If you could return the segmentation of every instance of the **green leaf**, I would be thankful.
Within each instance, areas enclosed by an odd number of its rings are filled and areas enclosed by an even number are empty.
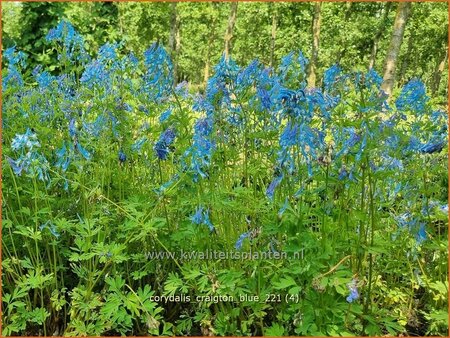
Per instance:
[[[285,289],[292,286],[297,286],[297,285],[295,281],[292,277],[288,276],[284,277],[282,277],[279,281],[274,283],[273,285],[275,290]]]
[[[277,337],[279,337],[284,336],[285,332],[285,330],[283,326],[277,323],[275,323],[270,327],[264,330],[264,336]]]

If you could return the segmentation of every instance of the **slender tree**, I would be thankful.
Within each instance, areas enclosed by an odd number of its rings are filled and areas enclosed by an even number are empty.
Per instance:
[[[171,27],[168,46],[170,51],[174,66],[173,73],[174,71],[174,78],[177,82],[178,56],[181,44],[180,27],[180,21],[177,8],[177,2],[171,2]]]
[[[232,2],[231,4],[231,8],[228,20],[228,23],[226,31],[224,41],[225,39],[225,43],[224,50],[225,58],[228,60],[231,49],[231,41],[233,37],[233,32],[236,21],[237,16],[238,2]]]
[[[314,6],[313,24],[312,27],[313,34],[312,49],[311,58],[309,63],[308,78],[308,87],[315,87],[316,81],[316,73],[318,58],[320,37],[321,15],[321,10],[322,2],[316,2]]]
[[[395,75],[399,52],[403,39],[405,29],[406,25],[410,12],[411,6],[411,2],[400,2],[398,7],[394,24],[392,36],[385,61],[384,66],[384,72],[382,88],[389,96],[393,93],[392,92],[395,80]]]
[[[433,74],[430,87],[432,95],[434,96],[435,94],[439,89],[441,79],[445,69],[445,65],[447,61],[448,57],[448,50],[449,49],[445,48],[442,53],[440,57],[439,59],[438,57],[436,64],[436,68]]]

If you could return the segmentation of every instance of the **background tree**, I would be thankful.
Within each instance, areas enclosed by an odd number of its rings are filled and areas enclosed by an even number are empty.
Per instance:
[[[320,36],[321,14],[321,9],[322,3],[317,1],[314,5],[314,12],[312,26],[312,47],[311,58],[309,63],[308,78],[308,85],[311,87],[315,87],[316,77],[316,70],[318,59],[319,48]]]
[[[231,5],[230,15],[229,16],[227,28],[224,39],[225,43],[224,52],[225,58],[228,59],[229,57],[230,52],[231,48],[231,41],[233,37],[233,32],[236,21],[238,5],[238,2],[232,2]]]
[[[388,2],[385,6],[381,7],[379,13],[380,13],[382,18],[380,22],[376,33],[374,37],[373,36],[372,46],[369,63],[368,68],[369,69],[373,68],[375,66],[376,56],[377,58],[378,48],[379,42],[383,35],[383,33],[386,29],[388,22],[389,18],[389,14],[392,7],[392,3]]]
[[[171,27],[168,46],[171,54],[172,59],[174,63],[174,76],[175,82],[177,79],[177,63],[178,55],[181,43],[180,32],[180,22],[178,13],[177,8],[177,2],[171,2]]]
[[[56,56],[56,53],[44,53],[48,47],[45,40],[48,31],[57,25],[64,12],[64,4],[51,2],[25,2],[21,4],[20,23],[20,35],[15,32],[9,35],[9,41],[10,45],[16,45],[28,55],[28,62],[31,64],[38,63],[50,65]],[[17,15],[18,10],[14,9]],[[17,6],[17,4],[12,4],[12,6]]]
[[[388,95],[391,95],[394,84],[396,68],[397,64],[397,60],[403,39],[405,28],[408,18],[411,7],[411,2],[402,2],[399,3],[395,20],[394,25],[392,36],[384,66],[384,72],[382,88]]]
[[[14,45],[16,41],[20,40],[20,35],[21,23],[20,25],[22,9],[20,3],[16,2],[6,2],[2,4],[2,25],[3,29],[2,42],[5,45],[9,46]]]

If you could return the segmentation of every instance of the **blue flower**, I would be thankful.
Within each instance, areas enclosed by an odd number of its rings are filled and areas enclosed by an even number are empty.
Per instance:
[[[202,119],[198,119],[194,127],[195,134],[199,136],[209,136],[211,133],[213,129],[213,126],[212,119],[208,118],[200,118]]]
[[[124,153],[122,149],[119,150],[118,158],[121,163],[124,163],[125,162],[127,158],[125,153]]]
[[[11,47],[6,50],[3,55],[6,60],[8,61],[8,65],[6,74],[2,78],[3,91],[12,86],[16,86],[20,88],[23,86],[23,81],[20,69],[24,69],[26,65],[25,61],[27,56],[22,52],[16,52],[15,47]]]
[[[309,154],[312,158],[316,159],[318,150],[324,147],[324,136],[321,132],[316,129],[312,129],[306,124],[304,123],[300,125],[299,135],[299,139],[302,152],[306,159]]]
[[[64,142],[61,148],[56,151],[57,160],[56,165],[56,166],[61,168],[63,171],[64,173],[68,168],[69,166],[71,161],[71,157],[67,149],[66,144],[65,142]]]
[[[447,126],[447,121],[448,117],[446,111],[442,110],[435,110],[430,114],[431,119],[435,125],[438,125],[442,123],[446,128]]]
[[[319,107],[323,117],[328,120],[331,118],[330,110],[334,108],[338,104],[340,100],[340,96],[333,96],[327,93],[324,94],[319,88],[313,88],[308,91],[307,100],[309,104],[311,112],[313,111],[315,106]]]
[[[13,170],[15,175],[20,176],[24,171],[28,174],[32,176],[37,176],[38,179],[42,181],[49,181],[48,169],[49,165],[47,159],[41,154],[34,150],[29,150],[26,154],[22,153],[22,155],[16,160],[6,157]]]
[[[257,89],[257,93],[262,109],[267,110],[268,110],[271,108],[272,104],[271,97],[269,93],[266,89],[259,87]]]
[[[139,64],[139,60],[138,59],[134,54],[135,53],[131,52],[128,55],[128,60],[131,64],[134,68],[135,67]]]
[[[354,279],[352,279],[352,282],[347,284],[347,286],[350,292],[349,296],[346,298],[347,302],[351,303],[359,298],[359,295],[357,287],[357,281]]]
[[[184,81],[180,83],[175,87],[175,93],[183,98],[187,98],[188,96],[188,82],[186,81]]]
[[[329,91],[337,81],[341,72],[341,68],[336,64],[328,68],[324,73],[324,77],[323,79],[325,90]]]
[[[170,128],[168,128],[161,134],[159,139],[156,143],[154,147],[157,157],[161,160],[166,160],[171,150],[170,147],[172,144],[176,136],[174,130]]]
[[[149,110],[143,105],[139,105],[138,107],[139,111],[143,112],[147,115],[149,115]]]
[[[226,58],[224,54],[223,54],[218,64],[214,67],[215,71],[214,78],[220,79],[224,80],[225,79],[235,80],[237,75],[239,71],[239,67],[236,63],[232,58]]]
[[[340,169],[338,176],[338,179],[341,180],[349,180],[346,182],[346,186],[348,185],[348,181],[354,182],[358,180],[357,179],[355,176],[355,169],[354,165],[349,171],[345,166],[342,166]]]
[[[417,244],[421,244],[425,241],[427,237],[425,229],[425,223],[419,221],[419,219],[415,218],[409,211],[400,215],[394,217],[400,229],[407,229],[410,233],[414,235],[416,240]],[[428,210],[422,210],[425,216],[427,216]]]
[[[35,133],[30,130],[32,129],[28,128],[24,134],[16,134],[11,143],[11,148],[16,151],[21,150],[26,150],[24,149],[32,150],[36,147],[40,147],[40,144]]]
[[[15,67],[8,67],[7,73],[6,74],[2,79],[2,87],[4,91],[14,85],[20,88],[22,87],[24,82],[20,73]]]
[[[403,87],[399,97],[395,102],[396,107],[401,111],[405,111],[409,109],[423,114],[426,105],[429,99],[426,93],[425,85],[418,79],[414,79],[410,81]]]
[[[338,179],[341,180],[342,180],[348,177],[348,173],[347,169],[343,166],[343,168],[342,166],[339,172]]]
[[[56,80],[55,77],[46,71],[40,72],[41,73],[37,72],[35,73],[33,70],[33,75],[34,75],[38,83],[40,88],[44,89],[49,87],[50,86],[52,82]],[[34,69],[36,70],[39,66]]]
[[[383,81],[383,79],[372,67],[367,73],[365,76],[365,84],[367,88],[374,86],[379,89]]]
[[[39,228],[40,232],[41,231],[45,229],[48,229],[52,235],[58,239],[60,236],[60,235],[56,229],[55,225],[50,221],[45,222],[47,223],[42,224]]]
[[[147,68],[144,78],[145,84],[143,88],[144,92],[152,99],[160,99],[171,93],[173,84],[173,64],[168,54],[163,47],[155,43],[151,47],[144,52],[144,63]]]
[[[448,214],[449,210],[449,206],[448,204],[444,204],[440,206],[439,209],[442,212],[446,214]]]
[[[80,79],[80,82],[87,85],[90,89],[91,88],[96,85],[99,86],[104,85],[109,83],[109,74],[106,69],[103,63],[99,61],[95,60],[86,66],[84,71]]]
[[[215,227],[214,226],[211,222],[209,218],[209,209],[204,209],[203,207],[199,206],[196,210],[195,214],[192,216],[190,218],[193,223],[198,225],[203,224],[207,225],[211,233],[215,231]]]
[[[58,57],[59,61],[64,55],[71,63],[73,61],[73,57],[76,56],[78,60],[83,61],[87,61],[88,56],[84,48],[84,41],[81,35],[77,33],[73,26],[69,22],[62,20],[57,26],[49,31],[45,39],[50,42],[58,42],[62,44],[64,48],[63,55],[59,54]]]
[[[160,141],[164,142],[165,144],[170,145],[172,144],[176,136],[176,135],[173,129],[172,128],[168,128],[161,134]]]
[[[166,160],[168,155],[169,155],[170,151],[168,147],[165,143],[159,141],[155,143],[154,148],[155,151],[157,156],[160,160]]]
[[[208,227],[211,233],[215,231],[215,227],[214,226],[211,222],[209,218],[209,210],[205,210],[203,217],[203,223],[208,226]]]
[[[118,43],[106,43],[99,48],[98,54],[98,58],[101,62],[105,63],[105,61],[113,61],[117,59],[117,53],[116,51],[118,47]]]
[[[279,143],[282,148],[290,147],[296,144],[297,144],[299,135],[299,125],[297,124],[292,125],[291,123],[288,123],[285,128],[282,134],[281,134]]]
[[[25,53],[21,52],[22,51],[17,52],[15,46],[14,46],[5,50],[4,54],[3,52],[3,56],[8,62],[8,67],[17,66],[21,66],[23,69],[26,65],[25,61],[27,57]]]
[[[271,200],[273,200],[274,196],[274,192],[276,188],[281,182],[283,178],[283,175],[278,175],[280,176],[275,177],[269,185],[266,191],[266,193],[267,197]]]
[[[304,57],[303,53],[299,50],[297,58],[294,52],[292,52],[282,58],[280,64],[278,68],[278,75],[281,80],[287,83],[298,83],[299,79],[301,82],[301,86],[304,86],[304,83],[306,67],[308,63],[308,59]]]
[[[77,134],[75,123],[75,119],[72,118],[69,123],[69,125],[68,130],[69,128],[69,133],[70,137],[74,138]]]
[[[410,212],[407,212],[400,215],[394,217],[394,218],[397,222],[398,226],[401,228],[406,228],[410,229],[414,227],[417,223],[417,220],[413,218]]]
[[[203,222],[203,207],[198,207],[196,210],[195,214],[190,218],[193,223],[199,225]]]
[[[439,152],[444,148],[445,144],[445,142],[443,141],[439,141],[435,143],[434,142],[430,142],[422,145],[418,148],[418,151],[422,153],[433,154],[431,153]]]
[[[258,60],[253,60],[246,68],[240,71],[237,75],[235,83],[236,85],[236,91],[239,92],[244,91],[255,82],[259,73],[259,65],[260,65]]]
[[[76,143],[76,147],[78,151],[85,159],[89,161],[91,159],[92,155],[83,147],[82,147],[80,143]]]
[[[213,152],[215,145],[210,136],[213,129],[213,123],[212,118],[205,117],[207,118],[201,118],[196,121],[194,128],[193,145],[187,149],[183,156],[184,158],[189,157],[191,158],[190,168],[194,173],[194,180],[196,183],[199,177],[205,178],[208,177],[206,170],[210,165]]]
[[[212,114],[213,110],[214,112],[214,107],[208,99],[204,96],[197,93],[194,98],[194,101],[192,109],[197,112],[205,111],[208,114]]]
[[[25,162],[18,160],[14,160],[9,157],[6,157],[10,165],[13,170],[14,174],[18,176],[21,176],[22,172],[24,169]]]
[[[237,250],[241,250],[243,243],[244,239],[249,237],[250,236],[250,232],[246,232],[242,234],[241,234],[235,244],[235,249]]]
[[[169,109],[167,110],[160,115],[159,119],[160,123],[164,122],[165,121],[170,117],[172,113],[172,109]]]
[[[343,155],[345,155],[349,152],[351,148],[357,144],[361,139],[361,136],[356,132],[355,128],[351,127],[349,128],[343,128],[343,133],[336,138],[343,140],[342,139],[346,133],[347,136],[348,134],[348,138],[343,142],[342,147],[336,154],[336,158],[338,158]]]
[[[309,61],[304,55],[301,50],[299,52],[297,60],[301,67],[301,69],[304,73],[306,70],[306,68],[309,62]]]
[[[418,232],[417,232],[416,236],[416,240],[419,245],[423,243],[426,239],[427,237],[425,229],[425,225],[424,223],[420,223]]]

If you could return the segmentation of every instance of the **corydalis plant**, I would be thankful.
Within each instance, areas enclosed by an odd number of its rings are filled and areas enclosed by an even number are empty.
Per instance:
[[[21,176],[23,171],[32,176],[37,176],[40,181],[49,181],[49,176],[48,172],[49,164],[45,156],[36,149],[40,148],[40,144],[35,133],[31,131],[28,127],[24,134],[16,134],[11,143],[11,147],[15,152],[21,155],[15,160],[9,157],[7,159],[14,173],[19,176]]]
[[[85,50],[84,45],[84,40],[82,36],[77,32],[70,22],[62,20],[58,25],[58,26],[50,30],[45,38],[49,42],[56,43],[60,47],[61,51],[58,55],[58,59],[62,61],[63,63],[67,62],[72,63],[78,61],[84,63],[89,60],[89,57]]]
[[[160,135],[159,140],[155,143],[154,148],[156,155],[157,156],[159,160],[166,160],[169,154],[172,150],[172,143],[174,142],[176,135],[174,129],[170,128],[168,128]]]
[[[201,206],[199,206],[196,210],[196,211],[190,218],[193,223],[197,225],[201,225],[202,224],[207,225],[211,233],[215,232],[215,228],[214,226],[210,220],[209,215],[209,209],[205,209]]]
[[[207,117],[205,118],[201,118],[196,121],[194,128],[193,144],[184,154],[185,159],[186,158],[190,157],[190,164],[189,169],[194,173],[194,181],[197,182],[199,177],[204,178],[208,177],[207,171],[211,163],[213,151],[215,147],[215,143],[212,139],[213,121],[211,117]]]

